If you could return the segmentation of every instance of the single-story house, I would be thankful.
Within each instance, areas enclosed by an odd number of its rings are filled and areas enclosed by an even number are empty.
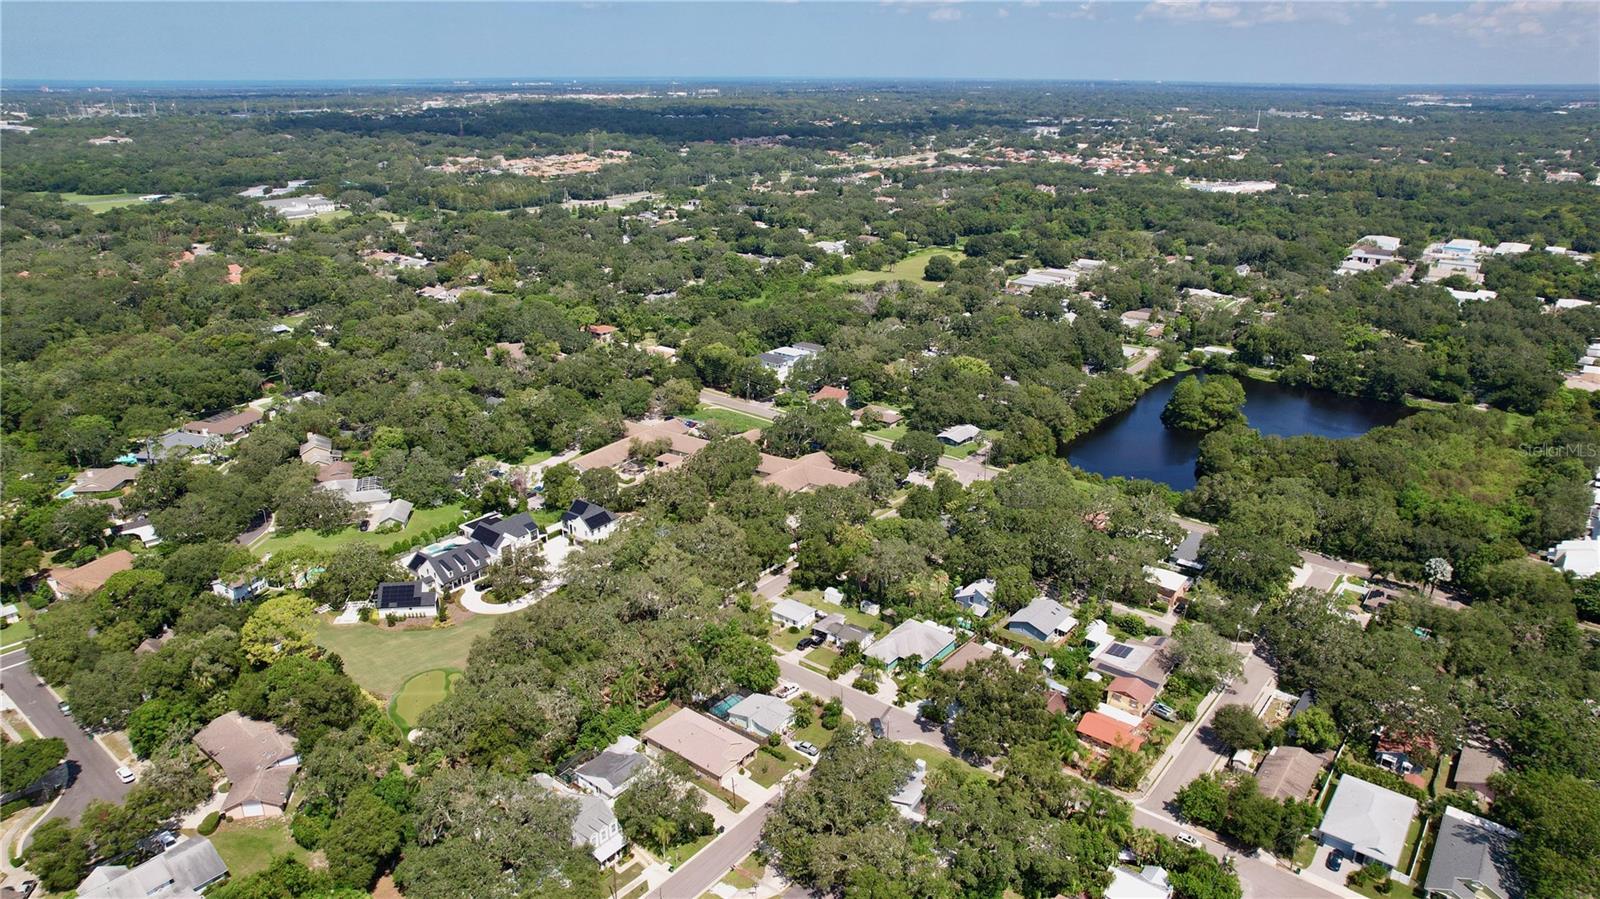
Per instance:
[[[307,431],[305,442],[299,446],[299,458],[303,463],[314,466],[321,466],[340,460],[340,454],[333,449],[331,438]]]
[[[134,556],[128,550],[117,550],[75,568],[62,567],[49,569],[46,581],[57,596],[86,595],[100,589],[112,575],[129,570],[133,567]]]
[[[1320,842],[1342,852],[1360,865],[1377,862],[1391,868],[1399,865],[1411,822],[1417,814],[1418,804],[1414,799],[1351,775],[1344,775],[1340,780],[1317,833]]]
[[[825,452],[818,451],[793,460],[764,453],[760,455],[757,472],[764,484],[776,485],[790,493],[806,492],[824,486],[848,487],[859,481],[861,476],[837,468]]]
[[[849,395],[847,389],[833,385],[824,385],[811,395],[810,401],[814,403],[829,401],[844,405],[848,405]]]
[[[1276,800],[1286,799],[1305,800],[1314,792],[1324,764],[1323,757],[1300,747],[1280,745],[1272,748],[1263,759],[1256,773],[1259,790],[1263,795]]]
[[[426,590],[421,582],[417,581],[379,583],[374,589],[371,602],[378,615],[404,617],[428,617],[438,614],[437,595],[432,591]]]
[[[887,667],[892,668],[902,659],[915,656],[920,659],[922,668],[938,662],[955,649],[956,635],[954,631],[930,621],[912,619],[901,623],[887,635],[866,648],[866,655],[884,662]]]
[[[491,512],[461,524],[459,530],[463,535],[484,545],[495,557],[508,548],[536,544],[542,536],[542,531],[529,513],[523,512],[507,518],[496,512]]]
[[[223,813],[235,818],[282,816],[289,797],[292,779],[300,764],[293,737],[270,723],[246,718],[236,711],[230,711],[210,723],[192,738],[204,754],[221,767],[231,786],[220,807]]]
[[[1039,597],[1006,620],[1005,629],[1047,643],[1067,634],[1076,626],[1076,620],[1062,604],[1045,597]]]
[[[1140,641],[1114,641],[1092,656],[1091,668],[1108,677],[1128,676],[1142,678],[1160,690],[1165,685],[1170,667],[1164,656],[1164,649],[1169,639],[1163,636]]]
[[[644,741],[660,750],[677,755],[694,767],[720,783],[753,755],[757,748],[756,742],[709,718],[689,709],[681,709],[643,734]]]
[[[146,548],[161,544],[161,539],[147,516],[141,514],[137,517],[120,525],[117,530],[118,536],[131,536],[137,538]]]
[[[1190,572],[1197,573],[1204,569],[1199,557],[1202,542],[1206,533],[1202,531],[1197,529],[1185,531],[1185,537],[1169,557],[1169,561],[1178,568]]]
[[[603,324],[591,324],[585,326],[584,330],[601,343],[610,343],[613,339],[614,335],[618,329],[616,326]]]
[[[836,647],[842,647],[855,642],[864,648],[873,643],[875,636],[873,632],[860,626],[848,623],[844,615],[840,613],[834,613],[824,617],[812,627],[812,633],[823,637],[826,642]]]
[[[1143,569],[1147,582],[1154,584],[1159,595],[1170,605],[1182,599],[1186,594],[1192,583],[1189,577],[1168,569],[1146,564]]]
[[[962,424],[949,427],[938,433],[937,437],[944,444],[950,446],[960,446],[970,442],[979,437],[982,432],[977,426],[969,424]]]
[[[388,502],[375,506],[366,520],[366,530],[371,532],[392,524],[404,527],[408,522],[414,508],[412,503],[403,499],[393,499]]]
[[[1112,678],[1107,687],[1106,702],[1130,714],[1141,717],[1146,714],[1153,703],[1158,692],[1153,685],[1136,677],[1120,676]]]
[[[182,430],[205,437],[215,437],[230,438],[241,435],[251,429],[264,418],[261,410],[248,406],[238,411],[226,410],[202,419],[191,421],[182,426]]]
[[[1501,771],[1504,766],[1504,760],[1497,754],[1490,750],[1476,746],[1469,745],[1462,748],[1456,764],[1451,785],[1453,789],[1470,790],[1490,800],[1494,799],[1494,792],[1489,783],[1490,777]]]
[[[1096,748],[1107,751],[1114,747],[1119,747],[1136,752],[1142,747],[1144,740],[1128,723],[1098,711],[1084,712],[1077,725],[1076,731],[1079,736]]]
[[[784,598],[773,602],[771,606],[771,618],[773,622],[785,627],[808,629],[819,619],[820,613],[814,608],[796,600]]]
[[[981,579],[965,586],[954,593],[954,601],[978,618],[986,617],[992,605],[996,589],[996,582],[992,579]]]
[[[72,494],[102,493],[120,490],[135,481],[139,474],[139,469],[130,465],[117,464],[108,467],[87,469],[77,475],[70,488]]]
[[[490,551],[477,541],[468,540],[430,555],[422,551],[415,552],[405,563],[405,567],[423,583],[435,589],[448,592],[476,580],[492,560]]]
[[[577,457],[570,464],[581,473],[598,468],[609,468],[621,471],[633,455],[635,444],[645,444],[664,439],[670,448],[654,461],[668,467],[680,464],[708,445],[709,441],[691,433],[691,427],[679,418],[663,421],[625,422],[625,435],[620,439]]]
[[[552,794],[571,800],[578,807],[571,826],[572,846],[588,846],[595,861],[602,865],[608,864],[622,854],[628,843],[621,826],[609,804],[602,798],[576,790],[546,773],[538,773],[533,777],[536,783]]]
[[[912,822],[920,822],[926,819],[923,803],[926,786],[927,765],[925,760],[918,758],[915,762],[912,774],[890,797],[891,804],[901,816]]]
[[[863,411],[863,417],[871,417],[885,426],[891,427],[900,423],[903,419],[903,414],[897,410],[889,407],[874,404],[867,406]]]
[[[639,751],[641,746],[638,739],[624,734],[594,758],[575,768],[574,774],[578,782],[609,800],[615,800],[649,764],[647,756]]]
[[[266,579],[259,574],[251,572],[230,578],[214,580],[211,585],[212,592],[234,603],[242,602],[251,598],[266,590],[268,585]]]
[[[8,625],[20,622],[20,612],[18,606],[12,603],[0,604],[0,620]]]
[[[997,650],[975,639],[966,642],[948,656],[939,666],[939,671],[957,672],[976,662],[995,656]]]
[[[1111,869],[1113,879],[1104,892],[1104,899],[1169,899],[1173,894],[1166,869],[1158,866],[1146,866],[1137,872],[1120,866]]]
[[[1116,638],[1112,635],[1107,624],[1103,620],[1097,619],[1090,622],[1085,626],[1083,636],[1083,645],[1089,648],[1091,660],[1098,658],[1108,647],[1117,642]]]
[[[581,498],[573,501],[569,509],[560,517],[560,528],[568,537],[577,542],[604,539],[614,533],[618,521],[614,514],[600,506]]]
[[[753,693],[742,699],[728,710],[727,719],[730,724],[766,739],[772,734],[785,732],[793,725],[794,709],[786,701],[767,694]]]
[[[1526,894],[1511,856],[1511,846],[1520,835],[1514,830],[1452,806],[1446,808],[1440,821],[1434,850],[1423,885],[1428,899],[1521,899]]]
[[[391,502],[393,498],[390,492],[383,487],[382,479],[375,476],[355,478],[349,462],[339,461],[320,467],[315,477],[317,488],[337,492],[350,505],[369,509]]]
[[[200,896],[204,889],[228,877],[229,869],[211,842],[203,837],[182,838],[158,855],[131,869],[120,865],[102,865],[94,869],[79,885],[76,892],[79,899],[131,899],[136,896],[152,899],[189,899]]]

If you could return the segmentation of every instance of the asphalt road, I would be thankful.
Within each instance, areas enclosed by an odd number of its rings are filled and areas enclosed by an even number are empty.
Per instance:
[[[942,731],[936,728],[919,723],[913,715],[878,698],[837,682],[804,667],[779,658],[780,673],[783,679],[794,682],[806,691],[820,697],[840,697],[847,712],[855,719],[864,724],[874,717],[883,719],[886,739],[921,743],[949,752]]]
[[[67,744],[67,759],[73,779],[46,818],[66,818],[74,824],[90,802],[98,799],[119,804],[130,788],[116,777],[117,761],[72,720],[59,711],[56,698],[30,670],[25,648],[0,655],[0,686],[43,737],[61,737]]]
[[[759,840],[764,823],[779,793],[709,844],[670,876],[661,886],[647,894],[648,899],[694,899],[704,894],[752,851]]]
[[[1226,763],[1231,756],[1209,740],[1209,728],[1216,711],[1224,705],[1243,704],[1254,709],[1262,697],[1276,687],[1274,673],[1266,662],[1252,652],[1249,644],[1242,644],[1246,653],[1243,674],[1237,677],[1220,699],[1214,703],[1184,743],[1179,746],[1171,763],[1137,805],[1143,808],[1166,814],[1173,812],[1165,807],[1179,789],[1201,775]]]

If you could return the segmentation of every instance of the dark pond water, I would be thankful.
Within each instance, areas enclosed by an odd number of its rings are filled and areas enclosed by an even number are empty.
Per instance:
[[[1181,376],[1175,376],[1148,390],[1129,411],[1109,419],[1070,447],[1068,458],[1079,468],[1109,477],[1118,476],[1163,482],[1178,490],[1187,490],[1196,483],[1194,467],[1202,434],[1168,430],[1159,417]],[[1286,388],[1271,382],[1241,379],[1247,398],[1243,411],[1250,426],[1264,434],[1280,436],[1314,435],[1335,438],[1358,436],[1374,428],[1395,423],[1412,411],[1405,406],[1346,397],[1326,392]]]

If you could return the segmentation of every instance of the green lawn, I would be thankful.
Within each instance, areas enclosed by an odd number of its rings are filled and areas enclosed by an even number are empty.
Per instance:
[[[826,646],[819,646],[809,651],[803,658],[807,661],[819,667],[825,672],[841,654]]]
[[[999,433],[987,430],[982,432],[982,436],[959,446],[945,446],[943,455],[953,459],[964,459],[970,456],[984,445],[991,443]]]
[[[462,671],[442,668],[422,672],[409,678],[390,703],[389,714],[404,731],[417,724],[422,713],[445,698],[462,676]]]
[[[833,282],[860,286],[895,281],[908,281],[926,288],[938,287],[940,282],[927,281],[924,277],[928,261],[935,255],[946,255],[957,265],[967,257],[959,250],[954,248],[926,248],[915,252],[889,267],[887,271],[861,271],[831,276],[826,279]]]
[[[757,881],[751,874],[759,875],[764,867],[760,862],[756,861],[753,853],[735,865],[733,869],[723,878],[722,882],[741,890],[753,889],[756,885]]]
[[[667,853],[663,860],[669,863],[674,869],[682,865],[712,841],[718,835],[714,831],[691,842],[672,847]]]
[[[904,436],[910,430],[904,423],[872,430],[865,430],[864,433],[870,436],[882,438],[892,442]]]
[[[965,774],[977,774],[990,779],[995,779],[999,776],[954,757],[941,750],[922,743],[902,743],[901,746],[915,759],[920,759],[926,762],[931,770],[943,766],[947,766]]]
[[[293,548],[307,547],[323,552],[329,552],[348,543],[368,543],[384,548],[403,540],[414,539],[423,533],[440,525],[465,520],[465,514],[461,505],[451,504],[432,509],[416,510],[404,529],[389,533],[366,533],[353,526],[328,536],[307,530],[284,534],[275,533],[251,548],[258,556]]]
[[[134,205],[141,203],[140,194],[123,194],[89,195],[74,193],[61,193],[61,198],[65,203],[83,206],[96,214],[102,213],[112,209]]]
[[[547,450],[534,450],[522,459],[518,464],[525,465],[530,465],[539,463],[553,457],[554,453]]]
[[[702,405],[684,417],[705,421],[713,421],[740,432],[756,429],[764,429],[770,425],[770,421],[751,415],[719,407]]]
[[[748,767],[751,778],[763,787],[771,787],[786,774],[800,767],[800,754],[791,747],[784,747],[783,751],[790,757],[788,761],[780,761],[769,754],[758,750]]]
[[[790,652],[796,649],[798,642],[810,634],[806,631],[797,628],[791,633],[789,628],[778,626],[774,626],[770,642],[782,652]]]
[[[1302,839],[1297,847],[1293,857],[1294,864],[1301,869],[1312,865],[1318,844],[1312,838],[1307,837]]]
[[[23,618],[16,623],[5,627],[0,633],[0,647],[10,647],[30,638],[33,634],[33,627],[29,618]]]
[[[320,620],[314,639],[317,644],[340,655],[346,672],[363,688],[384,700],[395,696],[410,676],[433,669],[464,670],[472,643],[477,637],[487,634],[499,616],[478,616],[447,627],[422,630],[398,630],[368,623],[339,626]]]
[[[288,853],[303,863],[309,862],[310,853],[295,843],[289,831],[288,818],[275,818],[245,822],[225,821],[209,839],[227,865],[231,879],[237,881],[266,868],[275,857]]]
[[[814,714],[812,725],[804,728],[798,728],[792,731],[789,736],[794,742],[805,741],[810,742],[820,750],[825,748],[832,742],[838,730],[829,730],[821,726]]]

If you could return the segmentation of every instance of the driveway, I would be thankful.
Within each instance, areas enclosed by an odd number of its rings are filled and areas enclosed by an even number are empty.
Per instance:
[[[1245,899],[1347,899],[1356,895],[1341,886],[1319,884],[1308,875],[1297,875],[1273,863],[1239,855],[1227,846],[1201,833],[1184,828],[1169,816],[1136,806],[1133,817],[1135,825],[1158,831],[1170,837],[1182,831],[1189,832],[1201,840],[1208,852],[1219,859],[1231,854],[1235,855],[1235,866]]]
[[[58,710],[56,697],[30,670],[25,648],[0,655],[0,685],[33,727],[44,737],[61,737],[67,744],[67,759],[72,780],[46,818],[65,818],[74,823],[92,800],[120,803],[130,788],[114,775],[119,763],[72,720]]]
[[[778,662],[781,676],[817,696],[825,698],[840,697],[846,711],[856,720],[864,723],[875,717],[884,720],[886,738],[903,742],[917,742],[949,752],[941,729],[919,723],[913,715],[877,697],[836,682],[805,667],[780,658]]]
[[[705,405],[726,409],[770,421],[775,420],[778,414],[775,406],[771,403],[742,399],[721,391],[705,388],[700,393],[700,402]]]

